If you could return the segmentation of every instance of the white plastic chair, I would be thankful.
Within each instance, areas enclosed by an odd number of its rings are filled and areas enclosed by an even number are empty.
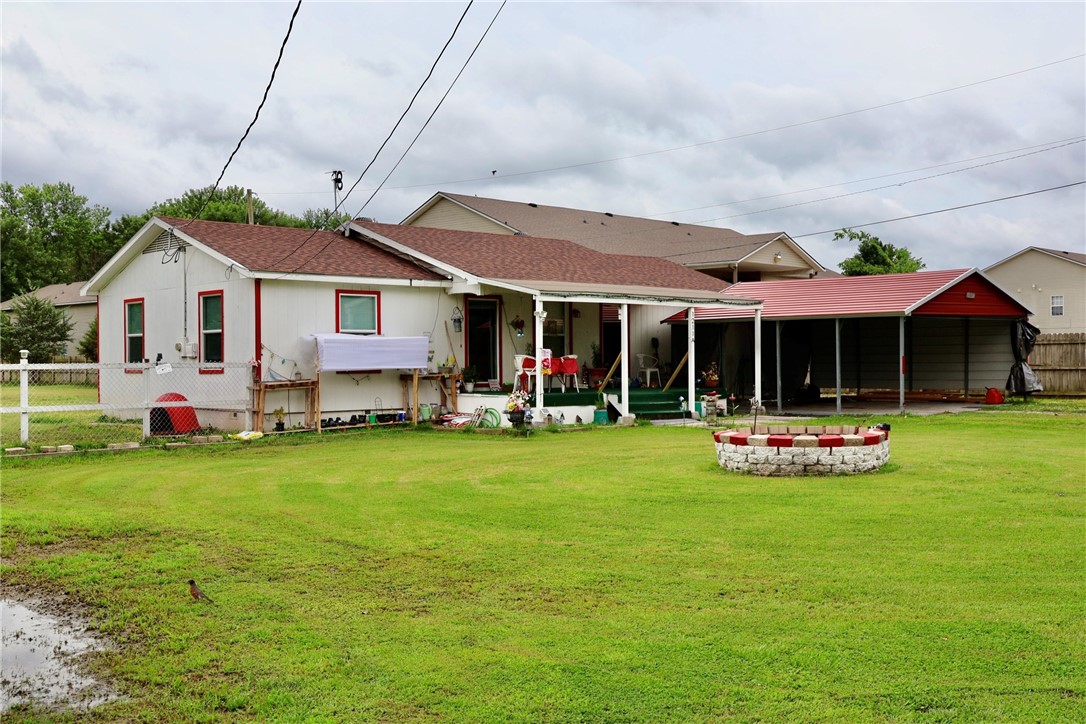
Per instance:
[[[648,354],[638,353],[639,377],[643,377],[644,381],[645,387],[650,387],[652,374],[656,375],[658,387],[662,385],[659,368],[659,362],[657,358]]]
[[[514,389],[524,389],[524,391],[531,392],[534,385],[534,380],[536,364],[535,358],[527,355],[514,355],[515,371]],[[526,377],[526,387],[521,387]]]

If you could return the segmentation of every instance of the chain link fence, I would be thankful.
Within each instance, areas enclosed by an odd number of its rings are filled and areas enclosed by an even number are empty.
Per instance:
[[[21,447],[33,452],[45,447],[70,445],[75,449],[105,449],[111,444],[135,443],[217,433],[224,434],[250,429],[252,412],[251,392],[252,368],[248,363],[227,363],[211,365],[188,362],[165,364],[31,364],[0,364],[0,439],[4,449]]]

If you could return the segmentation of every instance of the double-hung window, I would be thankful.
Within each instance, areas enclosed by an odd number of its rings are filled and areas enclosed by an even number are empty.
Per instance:
[[[380,334],[380,293],[373,291],[359,291],[337,290],[336,295],[337,302],[336,315],[336,331],[342,333],[367,335]]]
[[[145,358],[144,327],[144,299],[138,299],[124,300],[125,328],[125,354],[124,359],[126,363],[141,363]]]
[[[200,359],[201,363],[222,363],[224,359],[224,334],[223,293],[221,289],[213,291],[202,292],[198,295],[199,299]]]
[[[1064,316],[1064,295],[1052,295],[1050,301],[1050,313],[1052,317]]]

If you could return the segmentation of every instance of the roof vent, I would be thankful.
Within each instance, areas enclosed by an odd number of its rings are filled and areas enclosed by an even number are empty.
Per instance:
[[[533,208],[538,208],[538,204],[537,204],[533,202],[529,202],[528,205]]]
[[[587,220],[586,219],[582,219],[582,223],[587,224]]]
[[[614,215],[613,213],[609,212],[605,212],[605,215],[609,217],[613,217]]]
[[[679,226],[679,222],[675,221],[671,221],[670,223],[675,226]]]

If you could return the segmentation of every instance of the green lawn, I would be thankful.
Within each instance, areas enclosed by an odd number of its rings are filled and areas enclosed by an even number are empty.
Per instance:
[[[130,698],[96,710],[91,719],[167,721],[235,720],[696,721],[728,719],[774,721],[1081,721],[1086,719],[1086,570],[1086,414],[975,414],[893,418],[891,462],[877,475],[804,479],[767,479],[724,473],[717,465],[708,431],[681,427],[642,427],[514,437],[396,430],[260,441],[254,445],[3,462],[3,577],[9,582],[72,592],[96,610],[101,629],[120,644],[99,663]],[[194,576],[216,603],[192,603],[184,582]]]

